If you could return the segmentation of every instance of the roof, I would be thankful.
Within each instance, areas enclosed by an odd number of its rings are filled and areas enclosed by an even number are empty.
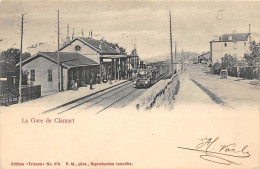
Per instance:
[[[137,55],[127,55],[127,58],[131,58],[138,57],[139,59],[139,56]]]
[[[16,66],[12,64],[7,62],[2,62],[1,60],[0,65],[0,74],[4,74],[8,72],[18,72],[18,70]]]
[[[90,38],[80,37],[78,37],[76,38],[69,43],[62,47],[60,50],[64,49],[66,47],[75,41],[78,40],[80,41],[94,50],[101,54],[105,55],[110,54],[110,55],[112,54],[117,55],[121,54],[120,52],[115,49],[113,45],[107,43],[106,41],[102,40],[98,40]]]
[[[214,40],[210,42],[232,42],[243,41],[247,41],[250,34],[251,33],[237,33],[233,34],[225,34],[219,37],[219,40]],[[232,36],[232,39],[228,39],[229,36]]]
[[[62,66],[69,68],[75,67],[86,66],[99,65],[97,62],[91,59],[86,57],[86,56],[79,54],[81,53],[67,52],[60,52],[60,62]],[[25,64],[38,57],[45,57],[45,58],[50,60],[55,63],[58,63],[58,59],[57,52],[38,52],[37,54],[23,61],[22,63]],[[18,63],[17,65],[19,65]]]
[[[209,58],[210,58],[210,53],[212,52],[208,52],[204,53],[198,56],[198,57]]]

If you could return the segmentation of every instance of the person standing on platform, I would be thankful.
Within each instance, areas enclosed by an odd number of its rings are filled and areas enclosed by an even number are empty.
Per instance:
[[[101,82],[101,78],[99,74],[97,74],[97,78],[95,79],[97,79],[96,81],[99,85]]]
[[[113,75],[109,74],[109,84],[112,84],[112,76]]]
[[[92,84],[93,86],[93,75],[91,75],[90,78],[90,87],[91,91],[93,88]]]
[[[75,82],[75,90],[78,90],[78,78]]]

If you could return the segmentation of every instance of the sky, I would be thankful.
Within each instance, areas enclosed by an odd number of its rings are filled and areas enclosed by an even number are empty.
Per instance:
[[[34,1],[30,0],[18,1],[11,1],[1,0],[0,5],[0,52],[11,47],[20,48],[20,37],[21,13],[25,13],[23,51],[32,51],[28,47],[41,42],[46,44],[41,47],[35,49],[53,51],[57,50],[57,11],[60,10],[61,45],[65,39],[67,32],[67,24],[69,24],[71,36],[73,27],[75,31],[75,36],[82,36],[82,29],[86,38],[90,30],[93,30],[93,39],[99,39],[103,38],[107,41],[117,43],[127,49],[128,54],[133,48],[134,42],[141,58],[146,59],[153,57],[168,57],[170,53],[169,20],[169,10],[171,10],[172,17],[173,37],[173,41],[177,41],[177,51],[191,51],[200,53],[209,51],[209,41],[214,39],[214,35],[221,35],[227,33],[232,33],[233,29],[238,33],[247,33],[249,30],[249,24],[251,24],[251,31],[257,41],[260,36],[260,1],[252,1],[248,2],[232,1],[227,2],[221,1],[127,1],[100,1],[96,2],[92,1],[48,1],[42,0]]]

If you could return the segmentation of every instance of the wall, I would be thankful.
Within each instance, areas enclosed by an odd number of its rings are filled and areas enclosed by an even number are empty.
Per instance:
[[[68,85],[69,81],[68,76],[68,69],[64,68],[62,69],[63,73],[63,89],[64,91],[68,90]]]
[[[98,63],[100,63],[100,58],[99,60],[100,56],[99,53],[98,53],[94,50],[80,41],[79,40],[75,40],[71,45],[69,45],[60,51],[63,52],[77,52],[97,62]],[[78,44],[81,48],[80,51],[77,51],[75,48],[75,46],[77,46]]]
[[[27,71],[29,72],[28,79],[29,80],[29,84],[31,84],[30,78],[31,78],[30,70],[35,70],[35,82],[32,82],[34,86],[35,85],[41,85],[41,92],[42,96],[58,92],[58,71],[57,64],[54,63],[43,57],[39,57],[22,66],[23,71]],[[64,88],[67,89],[67,70],[63,69],[64,84]],[[51,69],[52,71],[52,82],[49,82],[48,79],[48,70]]]
[[[250,47],[249,41],[240,41],[235,43],[237,43],[237,47],[235,50],[233,47],[234,42],[216,42],[212,42],[212,62],[215,63],[218,61],[221,62],[221,58],[226,54],[229,54],[233,56],[236,56],[238,60],[239,60],[243,59],[244,55],[244,53],[249,52],[249,45]],[[224,44],[226,43],[227,45],[225,48]],[[245,47],[244,42],[246,42],[246,46]]]

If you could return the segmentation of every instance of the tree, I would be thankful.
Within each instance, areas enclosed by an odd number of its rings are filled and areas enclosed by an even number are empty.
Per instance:
[[[22,85],[28,85],[28,78],[29,72],[27,71],[22,71]]]
[[[213,66],[213,74],[219,74],[221,69],[221,64],[218,62],[216,62]]]
[[[249,50],[250,48],[250,53],[246,53],[244,54],[244,58],[248,64],[249,66],[253,66],[254,65],[258,62],[259,64],[260,60],[260,43],[256,43],[254,40],[253,42],[251,42],[250,46]]]
[[[229,54],[225,54],[224,57],[220,58],[222,59],[222,68],[233,67],[234,67],[237,61],[237,59]]]
[[[20,50],[18,49],[12,48],[10,48],[5,51],[1,52],[0,57],[0,61],[5,61],[14,65],[17,65],[15,64],[19,63],[20,59]],[[31,54],[26,52],[22,54],[22,60],[24,60],[32,56],[31,55]]]

